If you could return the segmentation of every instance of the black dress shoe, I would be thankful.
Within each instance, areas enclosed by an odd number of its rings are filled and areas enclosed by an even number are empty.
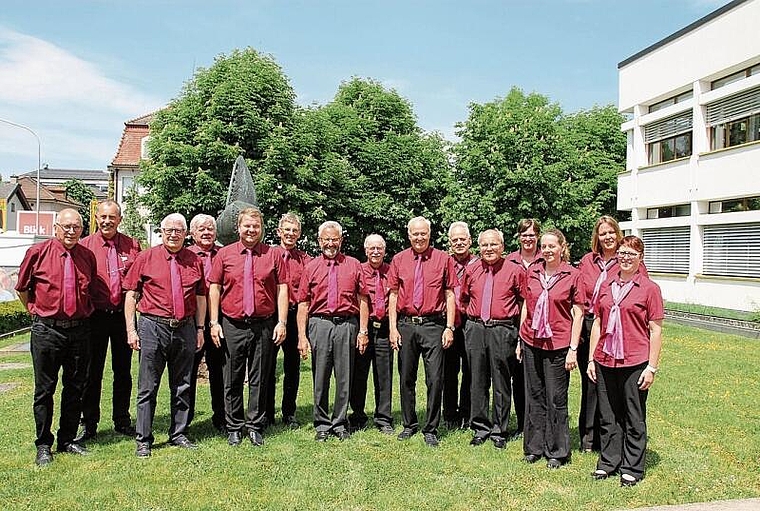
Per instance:
[[[317,431],[315,437],[315,441],[320,442],[326,442],[329,436],[329,432],[327,431]]]
[[[255,430],[252,430],[248,432],[248,436],[250,441],[252,445],[257,446],[263,446],[264,442],[263,436],[262,436],[260,432]]]
[[[46,445],[41,445],[37,447],[37,456],[36,454],[35,464],[39,466],[45,466],[53,462],[53,458],[50,446]]]
[[[169,442],[170,445],[184,449],[191,449],[189,450],[197,449],[197,445],[191,442],[187,437],[183,435],[179,435],[178,437],[173,440]]]
[[[610,475],[610,473],[600,469],[594,471],[591,475],[594,480],[602,480],[607,479]]]
[[[334,433],[337,438],[341,441],[349,440],[350,436],[350,432],[346,429],[342,429],[342,430],[335,432]]]
[[[128,437],[134,438],[136,434],[135,428],[130,424],[123,424],[121,425],[117,425],[113,428],[115,432]]]
[[[500,449],[504,449],[506,446],[506,441],[507,440],[502,437],[493,437],[491,438],[495,448]]]
[[[560,468],[563,464],[562,460],[555,458],[549,458],[547,461],[547,468],[554,469]]]
[[[417,429],[404,427],[402,431],[399,434],[397,438],[401,441],[407,440],[417,433]]]
[[[424,440],[426,445],[430,447],[438,447],[439,445],[439,441],[436,435],[432,433],[424,433]]]
[[[80,430],[79,434],[74,438],[74,442],[81,443],[96,438],[97,434],[97,426],[87,426],[83,425]]]
[[[532,464],[537,462],[541,459],[541,455],[529,454],[525,455],[524,459],[527,463]]]
[[[471,439],[470,444],[472,446],[479,446],[485,443],[487,439],[487,437],[483,436],[475,436]]]
[[[382,433],[387,435],[391,435],[395,434],[395,430],[391,425],[385,424],[384,425],[378,426],[378,430]]]
[[[228,435],[228,444],[231,446],[236,447],[240,445],[242,441],[242,436],[240,431],[231,431]]]
[[[622,474],[620,480],[620,486],[623,487],[631,487],[636,485],[640,480],[628,474]]]
[[[459,429],[460,425],[460,421],[454,421],[448,420],[444,422],[446,427],[449,431],[453,431]]]
[[[283,423],[287,425],[289,428],[294,430],[300,428],[300,424],[297,419],[293,416],[291,416],[283,419]]]
[[[82,456],[90,454],[84,445],[74,441],[59,447],[58,451]]]
[[[136,456],[139,458],[147,458],[151,456],[151,446],[149,442],[139,442],[138,440],[136,448]]]

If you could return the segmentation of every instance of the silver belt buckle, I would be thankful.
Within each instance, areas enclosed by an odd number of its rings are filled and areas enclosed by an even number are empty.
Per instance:
[[[382,325],[382,323],[378,321],[374,321],[373,320],[372,325],[375,329],[380,329]]]

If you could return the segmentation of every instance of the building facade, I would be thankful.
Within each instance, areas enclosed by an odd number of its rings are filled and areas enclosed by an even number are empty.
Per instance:
[[[760,0],[735,0],[705,17],[619,63],[619,110],[630,118],[621,126],[628,139],[626,169],[618,176],[618,210],[630,211],[631,221],[621,223],[622,229],[642,237],[646,246],[645,261],[651,274],[661,287],[665,300],[744,310],[760,310],[760,120],[760,40],[756,31],[760,13]]]

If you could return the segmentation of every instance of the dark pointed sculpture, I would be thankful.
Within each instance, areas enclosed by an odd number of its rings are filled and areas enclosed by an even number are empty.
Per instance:
[[[237,221],[239,212],[244,209],[250,207],[258,207],[255,188],[252,176],[242,156],[238,156],[234,164],[225,207],[217,219],[217,236],[219,241],[225,245],[235,242],[239,239],[237,228]]]

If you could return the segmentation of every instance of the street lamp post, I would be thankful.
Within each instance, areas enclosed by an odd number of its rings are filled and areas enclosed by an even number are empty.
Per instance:
[[[0,118],[0,122],[23,129],[32,134],[36,139],[38,147],[38,162],[36,174],[36,205],[35,207],[36,211],[35,218],[36,216],[35,236],[40,236],[39,229],[40,195],[41,192],[40,187],[41,155],[41,142],[39,137],[36,132],[29,127],[6,119]]]

